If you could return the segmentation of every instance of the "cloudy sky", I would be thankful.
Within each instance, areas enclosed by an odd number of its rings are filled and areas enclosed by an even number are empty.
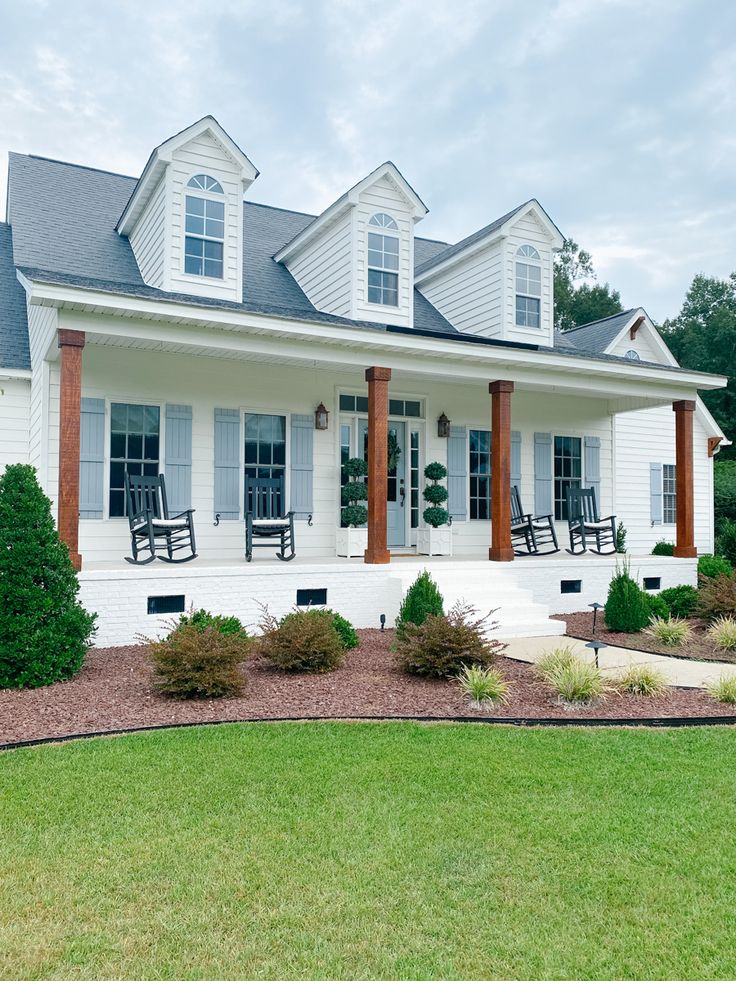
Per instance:
[[[317,213],[385,158],[394,161],[431,209],[418,234],[454,241],[532,196],[539,198],[564,233],[591,251],[600,277],[620,289],[625,306],[644,305],[657,321],[675,314],[695,272],[726,275],[736,267],[736,4],[721,0],[400,0],[388,4],[357,0],[157,0],[80,1],[0,0],[0,176],[3,212],[8,149],[34,153],[137,175],[154,145],[206,113],[213,113],[262,171],[249,196],[255,200]]]

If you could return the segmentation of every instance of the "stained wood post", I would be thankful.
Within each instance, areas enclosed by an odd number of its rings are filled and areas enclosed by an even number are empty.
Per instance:
[[[391,368],[372,367],[366,370],[365,376],[368,383],[368,514],[367,547],[364,554],[364,562],[370,564],[385,564],[390,562],[390,554],[387,548],[387,489],[388,467],[388,383],[391,377]]]
[[[674,550],[674,556],[691,558],[698,556],[694,540],[694,486],[693,463],[693,417],[696,405],[695,400],[682,400],[673,402],[673,409],[675,413],[676,469],[676,544]]]
[[[84,331],[61,329],[57,332],[60,352],[60,418],[59,451],[58,514],[57,526],[60,539],[66,544],[74,567],[78,572],[81,568],[81,556],[78,551],[79,535],[80,459],[80,424],[82,353],[86,340]]]
[[[502,562],[513,561],[514,555],[511,538],[511,396],[515,385],[510,381],[499,380],[489,384],[489,392],[491,396],[491,546],[489,550],[489,560]]]

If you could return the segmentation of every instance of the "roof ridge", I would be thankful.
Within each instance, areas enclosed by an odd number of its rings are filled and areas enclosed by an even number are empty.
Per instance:
[[[597,320],[562,331],[562,333],[567,334],[573,333],[579,330],[603,323],[609,320],[629,314],[633,313],[637,310],[644,309],[640,307],[630,308]]]
[[[81,169],[94,172],[123,178],[127,180],[137,181],[139,179],[130,175],[105,169],[58,159],[52,158],[37,154],[25,154],[13,152],[11,156],[24,157],[39,160],[77,169]]]

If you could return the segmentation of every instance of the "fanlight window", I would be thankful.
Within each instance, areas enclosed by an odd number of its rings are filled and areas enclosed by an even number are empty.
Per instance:
[[[530,245],[524,243],[517,251],[517,256],[524,258],[528,258],[539,261],[540,260],[540,256],[537,250]]]
[[[398,226],[395,220],[389,215],[385,213],[378,213],[373,215],[369,221],[370,225],[396,230],[398,231]]]
[[[641,359],[639,354],[635,349],[627,350],[624,356],[627,359],[631,361],[640,361]]]
[[[399,239],[397,235],[368,231],[368,302],[373,303],[398,307]],[[386,230],[398,231],[398,225],[390,215],[382,213],[372,215],[368,225]]]
[[[192,177],[186,185],[191,188],[209,192],[223,194],[223,189],[220,183],[208,175],[204,174],[199,174]]]

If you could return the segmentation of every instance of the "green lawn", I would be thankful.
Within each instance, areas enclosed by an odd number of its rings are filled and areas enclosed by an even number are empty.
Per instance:
[[[735,978],[736,972],[736,732],[730,729],[644,730],[522,730],[458,725],[290,723],[201,728],[87,741],[0,754],[0,978],[341,978],[570,978]]]

